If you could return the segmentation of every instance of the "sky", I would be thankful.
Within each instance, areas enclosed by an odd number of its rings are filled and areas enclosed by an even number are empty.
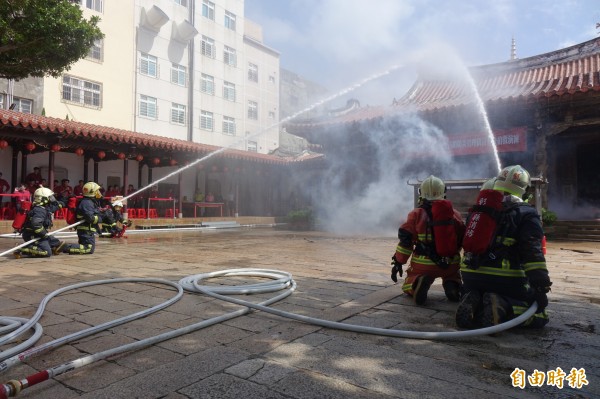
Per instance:
[[[518,58],[525,58],[553,51],[599,37],[600,30],[595,27],[600,21],[600,0],[325,0],[245,0],[245,17],[263,26],[263,43],[280,53],[280,66],[322,85],[333,94],[364,81],[369,81],[350,94],[333,100],[330,108],[340,107],[349,98],[357,98],[362,105],[390,105],[393,99],[403,97],[422,70],[429,68],[444,70],[448,65],[445,57],[440,55],[450,52],[466,66],[484,65],[507,61],[510,57],[512,37],[516,42],[516,54]],[[381,74],[385,76],[376,79],[368,80]]]

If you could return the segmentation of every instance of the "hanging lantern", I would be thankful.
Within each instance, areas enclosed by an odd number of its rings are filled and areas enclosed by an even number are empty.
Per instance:
[[[160,163],[160,158],[156,157],[152,159],[154,160],[153,161],[154,165],[159,165]]]
[[[234,170],[235,173],[239,173],[241,172],[241,168],[239,167],[235,167]]]
[[[36,145],[32,142],[27,142],[25,146],[26,149],[31,152],[32,151],[36,148]]]
[[[217,172],[218,171],[218,167],[216,166],[212,166],[211,170],[214,172]]]
[[[84,150],[80,147],[75,150],[75,154],[78,156],[83,156],[84,152]]]
[[[97,154],[98,159],[102,160],[103,159],[105,158],[106,154],[104,151],[99,151]]]
[[[174,159],[170,159],[170,161],[169,162],[171,166],[173,166],[177,165],[177,161]]]
[[[190,163],[189,159],[188,161],[187,159],[184,163],[185,166],[188,166]]]
[[[0,140],[0,150],[5,149],[9,145],[7,141],[5,140]]]
[[[51,149],[52,152],[59,152],[61,148],[59,144],[53,144],[50,149]]]
[[[223,166],[223,172],[226,173],[229,171],[229,168],[225,166],[224,168]]]
[[[126,158],[126,154],[122,152],[121,152],[117,155],[119,159],[124,160]]]
[[[140,162],[145,158],[140,154],[138,154],[135,159],[139,162]]]

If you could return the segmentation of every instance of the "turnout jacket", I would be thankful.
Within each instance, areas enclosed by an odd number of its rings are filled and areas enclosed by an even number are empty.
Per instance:
[[[77,222],[83,220],[84,222],[77,226],[77,231],[89,231],[93,233],[97,231],[97,225],[103,221],[100,215],[100,210],[96,201],[97,200],[87,197],[83,197],[77,206],[76,213]]]
[[[532,287],[549,287],[551,283],[542,249],[543,230],[540,218],[534,207],[524,202],[514,202],[514,197],[506,196],[503,202],[503,210],[496,231],[496,235],[487,252],[478,256],[468,264],[461,264],[461,272],[464,283],[471,289],[487,289],[494,287],[493,291],[500,292],[517,297],[522,297]]]
[[[49,230],[52,226],[52,214],[60,208],[60,206],[57,201],[56,203],[50,203],[45,206],[34,203],[32,209],[28,211],[26,219],[22,230],[32,235],[33,236],[41,238],[46,236]]]

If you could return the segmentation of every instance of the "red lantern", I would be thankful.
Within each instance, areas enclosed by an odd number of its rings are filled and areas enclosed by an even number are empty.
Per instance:
[[[98,159],[102,160],[103,159],[105,158],[106,154],[104,151],[99,151],[97,154]]]
[[[0,150],[3,149],[5,149],[9,145],[7,141],[5,140],[0,140]]]
[[[218,167],[216,166],[212,166],[211,170],[214,172],[217,172],[218,171]]]
[[[234,171],[235,173],[239,173],[241,172],[241,168],[239,167],[235,167]]]
[[[159,165],[161,161],[160,162],[160,158],[156,157],[153,160],[154,165]]]
[[[84,150],[80,147],[75,150],[75,154],[78,156],[83,156],[84,152]]]
[[[229,171],[229,168],[225,166],[224,168],[223,166],[223,172],[226,173]]]
[[[27,142],[25,146],[26,149],[31,152],[32,151],[36,148],[36,145],[32,142]]]
[[[126,154],[122,152],[121,152],[117,155],[119,159],[124,160],[126,158]]]
[[[138,154],[135,159],[139,162],[140,162],[145,158],[140,154]]]
[[[171,166],[173,166],[177,165],[177,161],[175,159],[171,159],[170,162],[169,162]]]
[[[61,148],[59,144],[53,144],[51,147],[51,151],[54,152],[59,152]]]

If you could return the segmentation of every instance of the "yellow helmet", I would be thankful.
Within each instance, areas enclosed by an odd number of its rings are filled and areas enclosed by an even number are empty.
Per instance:
[[[495,180],[496,182],[496,177],[489,179],[482,184],[481,190],[490,190],[494,188]]]
[[[36,189],[34,193],[34,203],[41,204],[45,204],[49,202],[50,201],[50,197],[54,197],[54,192],[50,189],[45,187],[41,187],[37,189]]]
[[[525,193],[530,184],[530,177],[529,172],[519,165],[511,165],[513,166],[508,166],[503,169],[498,176],[494,184],[494,190],[507,192],[518,197],[522,197]]]
[[[445,198],[445,194],[446,188],[444,182],[440,178],[430,175],[421,184],[419,191],[420,197],[430,201],[435,200],[440,200]]]
[[[93,182],[87,182],[83,187],[83,196],[87,197],[96,198],[101,198],[102,196],[101,192],[100,191],[100,187],[97,183]]]

